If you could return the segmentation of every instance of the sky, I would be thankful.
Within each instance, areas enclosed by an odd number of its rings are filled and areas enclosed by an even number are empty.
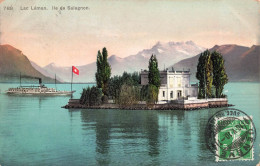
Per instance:
[[[54,1],[50,0],[0,0],[0,44],[9,44],[20,50],[31,60],[42,66],[48,65],[53,62],[59,66],[84,65],[96,61],[97,51],[105,47],[107,48],[109,55],[116,55],[120,57],[124,57],[135,54],[144,49],[150,48],[159,41],[164,42],[174,41],[178,42],[191,40],[202,47],[210,48],[217,44],[234,44],[246,46],[250,46],[260,44],[260,0],[108,0],[58,0]],[[52,6],[61,7],[73,6],[84,7],[88,7],[88,10],[77,11],[59,10],[52,10]],[[38,6],[47,7],[47,11],[35,10],[21,10],[21,8],[30,7]],[[14,10],[7,10],[4,8],[12,6]]]

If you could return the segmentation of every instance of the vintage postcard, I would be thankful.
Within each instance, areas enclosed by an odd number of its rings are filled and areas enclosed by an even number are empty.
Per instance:
[[[0,0],[0,166],[88,165],[134,166],[145,165],[179,166],[200,165],[260,166],[260,53],[260,0],[55,0]]]

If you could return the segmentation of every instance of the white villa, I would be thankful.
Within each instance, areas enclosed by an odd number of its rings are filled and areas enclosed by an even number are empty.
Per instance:
[[[161,85],[159,91],[158,100],[159,104],[161,102],[168,102],[172,100],[175,100],[183,98],[197,98],[198,94],[198,85],[196,84],[190,84],[190,71],[173,71],[166,70],[164,71],[160,71],[160,77]],[[141,85],[147,85],[148,83],[148,71],[142,69],[141,74]]]

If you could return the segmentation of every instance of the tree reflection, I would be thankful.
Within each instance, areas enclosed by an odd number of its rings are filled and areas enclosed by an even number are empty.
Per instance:
[[[112,145],[113,149],[119,147],[126,147],[126,149],[131,149],[133,148],[138,149],[140,145],[145,148],[143,145],[143,142],[147,142],[147,151],[149,156],[155,156],[159,155],[160,151],[159,132],[158,116],[156,111],[126,110],[81,110],[82,125],[84,130],[88,130],[90,126],[88,125],[92,125],[96,133],[96,153],[97,159],[98,164],[109,164],[110,160],[109,151]],[[122,151],[122,149],[118,149],[118,151]],[[114,144],[110,143],[113,142]],[[127,147],[130,146],[131,148]]]
[[[149,155],[151,156],[155,156],[159,155],[159,145],[160,145],[158,140],[159,134],[159,130],[158,117],[156,116],[147,116],[146,118],[146,122],[145,124],[147,132],[147,136],[149,144]]]
[[[215,159],[215,155],[212,153],[211,153],[209,149],[207,149],[205,134],[205,131],[207,123],[211,116],[215,114],[216,112],[221,110],[225,108],[210,108],[212,109],[205,110],[199,120],[199,128],[200,126],[198,138],[200,154],[198,157],[200,161],[208,160],[210,158],[213,162]]]

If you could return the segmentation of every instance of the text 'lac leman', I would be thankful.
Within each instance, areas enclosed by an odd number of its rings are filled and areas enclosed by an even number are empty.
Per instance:
[[[27,6],[23,6],[25,7],[21,6],[20,9],[21,10],[30,10],[28,9],[33,10],[47,10],[47,7],[35,6],[31,6],[30,8]]]

